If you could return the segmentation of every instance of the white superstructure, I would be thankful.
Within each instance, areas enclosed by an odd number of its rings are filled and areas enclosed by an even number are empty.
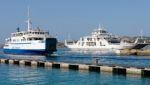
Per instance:
[[[65,40],[65,44],[68,48],[73,49],[89,50],[105,50],[116,49],[118,50],[127,48],[131,48],[135,46],[137,44],[133,43],[129,43],[121,41],[119,37],[116,36],[111,34],[112,33],[107,32],[107,30],[103,27],[102,26],[100,27],[99,25],[98,29],[97,29],[89,36],[81,37],[78,41],[70,42],[66,42]]]
[[[17,30],[17,32],[13,33],[11,33],[11,37],[7,38],[5,42],[4,49],[4,53],[15,54],[50,54],[54,52],[55,50],[56,52],[56,45],[57,41],[55,37],[54,39],[53,37],[49,35],[49,32],[42,30],[38,27],[36,29],[32,29],[31,24],[31,20],[29,16],[29,11],[28,14],[27,27],[27,31],[20,31],[19,27]]]

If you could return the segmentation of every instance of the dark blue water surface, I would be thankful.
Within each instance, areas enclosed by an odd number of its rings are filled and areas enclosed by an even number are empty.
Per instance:
[[[126,66],[143,67],[150,67],[150,56],[117,56],[110,52],[106,52],[102,54],[102,53],[87,52],[75,51],[71,51],[67,49],[58,49],[58,51],[54,54],[51,56],[43,56],[35,55],[37,56],[29,55],[10,55],[4,54],[3,55],[2,50],[1,51],[0,49],[1,53],[0,57],[3,58],[20,59],[38,60],[55,61],[63,62],[80,63],[86,63],[90,64],[94,63],[96,59],[99,59],[99,64],[103,64],[120,65]]]
[[[9,64],[11,65],[5,64],[0,64],[0,85],[150,85],[150,78],[148,77],[142,77],[139,75],[126,75],[128,76],[122,75],[116,75],[109,73],[105,73],[101,72],[101,73],[92,72],[82,71],[78,71],[63,69],[46,68],[38,67],[23,66],[15,65]],[[0,57],[3,58],[21,59],[25,59],[53,61],[69,62],[78,63],[92,63],[96,60],[94,59],[100,59],[99,62],[101,64],[111,64],[129,66],[146,67],[150,67],[150,57],[148,56],[118,56],[111,54],[113,53],[108,53],[112,56],[91,53],[83,52],[76,52],[70,51],[67,49],[58,49],[58,50],[54,55],[50,56],[35,56],[27,55],[9,55],[3,54],[2,49],[0,52]]]

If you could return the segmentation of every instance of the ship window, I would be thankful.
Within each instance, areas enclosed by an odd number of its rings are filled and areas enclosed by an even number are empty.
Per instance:
[[[35,40],[43,40],[43,38],[32,38]]]
[[[84,44],[84,42],[82,42],[82,47]]]
[[[82,40],[83,41],[84,41],[83,37]]]
[[[33,38],[28,38],[29,41],[33,40],[31,39]]]
[[[88,41],[92,41],[92,38],[87,38]]]
[[[49,32],[47,32],[45,33],[49,35]]]
[[[17,40],[13,39],[13,43],[14,42]]]
[[[102,42],[100,42],[100,46],[102,46]]]
[[[96,42],[87,42],[87,44],[86,42],[87,46],[96,46]]]

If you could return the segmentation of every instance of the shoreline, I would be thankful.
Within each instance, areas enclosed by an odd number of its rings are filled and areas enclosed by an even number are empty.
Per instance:
[[[150,56],[150,49],[123,49],[125,50],[120,50],[120,55],[125,56],[123,55],[128,55],[141,56]]]

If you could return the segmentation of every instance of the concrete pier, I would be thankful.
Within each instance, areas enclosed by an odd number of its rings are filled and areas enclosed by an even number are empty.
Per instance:
[[[5,60],[7,59],[1,59],[0,61],[1,63],[5,63]]]
[[[43,61],[23,60],[18,60],[14,59],[16,60],[10,59],[0,59],[0,63],[7,64],[23,65],[28,66],[46,67],[59,68],[67,69],[76,70],[85,70],[95,72],[109,72],[113,74],[118,74],[129,75],[127,74],[137,75],[137,74],[146,77],[144,76],[149,77],[150,77],[150,68],[144,68],[128,67],[116,66],[102,65],[98,65],[86,64],[74,63],[58,62]]]
[[[38,64],[37,65],[41,67],[45,67],[45,62],[44,61],[40,61],[36,63]]]
[[[127,68],[126,71],[127,74],[135,74],[139,75],[143,72],[141,71],[143,70],[135,68],[131,67],[132,68]]]
[[[20,60],[19,63],[20,65],[24,65],[25,64],[25,60]]]
[[[122,74],[126,75],[126,68],[122,67],[117,67],[119,66],[113,68],[113,73],[116,74]]]
[[[52,63],[47,61],[45,63],[45,67],[52,67]]]
[[[79,65],[79,70],[88,70],[89,68],[89,66],[88,65],[80,64]]]
[[[31,61],[31,65],[33,66],[37,66],[38,65],[37,61]]]
[[[12,61],[15,62],[13,63],[19,65],[20,61],[21,60],[16,60]]]
[[[60,64],[55,62],[56,63],[52,63],[52,67],[55,68],[60,68]]]
[[[75,64],[70,64],[69,67],[69,69],[78,70],[79,70],[79,65]]]
[[[89,66],[89,71],[100,72],[100,66],[92,65]]]
[[[14,60],[9,60],[9,64],[13,64],[14,62]]]
[[[112,72],[113,71],[113,67],[105,66],[101,66],[100,69],[101,71],[106,72]]]
[[[69,64],[67,63],[61,63],[60,66],[62,68],[69,68]]]

